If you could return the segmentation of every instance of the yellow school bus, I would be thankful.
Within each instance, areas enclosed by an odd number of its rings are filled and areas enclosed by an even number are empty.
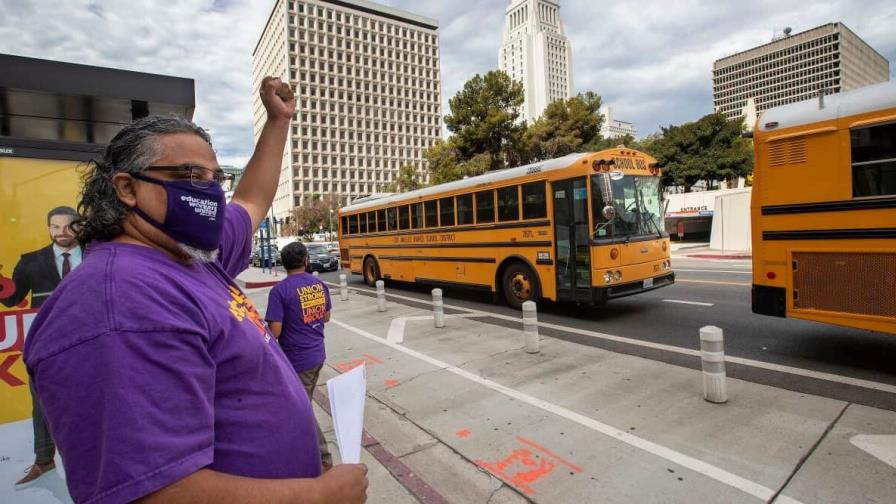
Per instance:
[[[424,283],[439,286],[461,286],[503,295],[510,306],[519,307],[524,301],[543,299],[599,305],[612,298],[640,293],[673,284],[668,236],[664,231],[660,170],[654,157],[622,146],[595,153],[575,154],[400,194],[373,196],[355,202],[339,211],[339,239],[342,264],[371,285],[378,279]]]
[[[805,319],[896,334],[896,83],[889,82],[770,109],[759,118],[753,133],[756,157],[751,208],[753,240],[753,312],[761,314]]]

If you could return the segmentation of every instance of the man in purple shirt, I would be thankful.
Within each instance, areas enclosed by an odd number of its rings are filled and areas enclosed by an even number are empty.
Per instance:
[[[309,398],[313,400],[313,393],[326,357],[324,341],[324,324],[330,320],[331,300],[327,286],[321,281],[305,271],[308,265],[308,251],[302,243],[289,243],[281,252],[281,260],[289,275],[270,291],[265,319],[298,376]],[[329,452],[326,440],[318,424],[317,433],[323,469],[328,470],[332,465],[332,458]]]
[[[274,78],[264,78],[260,92],[268,118],[231,204],[226,206],[221,182],[224,178],[205,130],[177,116],[148,117],[134,122],[117,134],[87,175],[79,207],[83,219],[78,238],[90,245],[81,266],[64,279],[35,319],[25,345],[25,362],[64,463],[70,495],[78,503],[160,502],[171,503],[283,502],[326,503],[366,501],[366,466],[342,464],[322,475],[312,408],[287,359],[255,308],[232,279],[247,266],[251,237],[269,208],[276,190],[289,122],[295,111],[295,98],[289,86]]]

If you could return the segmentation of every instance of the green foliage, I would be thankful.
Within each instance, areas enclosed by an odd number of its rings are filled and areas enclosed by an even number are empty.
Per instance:
[[[387,192],[406,192],[415,190],[425,186],[424,185],[420,178],[419,174],[414,166],[410,165],[405,165],[400,168],[398,178],[389,184],[386,188]]]
[[[743,125],[743,119],[728,121],[722,113],[714,113],[705,116],[694,122],[662,128],[661,135],[645,143],[645,150],[657,158],[664,171],[664,184],[674,184],[683,186],[688,193],[692,186],[701,180],[710,181],[728,180],[747,175],[752,171],[753,161],[753,151],[749,141],[741,136]]]
[[[524,137],[529,162],[555,158],[575,152],[590,151],[595,143],[600,142],[600,129],[603,119],[599,111],[602,101],[600,96],[590,91],[567,100],[557,100],[549,104],[542,116],[529,127]]]
[[[466,82],[463,89],[449,100],[451,114],[445,116],[446,127],[453,133],[453,146],[457,149],[459,162],[469,161],[479,154],[489,154],[489,169],[503,169],[508,161],[512,164],[519,159],[519,148],[527,126],[519,121],[519,110],[524,100],[524,93],[522,83],[514,81],[503,71],[491,71],[483,76],[478,74]]]
[[[315,195],[302,206],[294,208],[291,218],[281,229],[282,235],[308,237],[322,229],[329,230],[331,223],[331,211],[333,220],[332,224],[335,230],[336,213],[340,206],[339,200],[331,195]]]
[[[424,152],[424,157],[427,161],[428,168],[430,172],[430,180],[432,184],[441,184],[484,173],[491,168],[492,157],[487,153],[480,153],[465,161],[460,161],[460,152],[456,145],[454,136],[448,141],[438,140],[435,144]]]

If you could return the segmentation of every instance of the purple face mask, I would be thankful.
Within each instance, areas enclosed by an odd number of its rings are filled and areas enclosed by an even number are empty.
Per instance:
[[[167,195],[167,210],[164,222],[160,224],[138,208],[134,208],[135,212],[146,221],[175,240],[188,246],[207,251],[215,250],[219,247],[224,225],[225,197],[223,189],[219,183],[213,183],[207,188],[196,187],[189,181],[165,181],[139,174],[131,174],[134,178],[163,186]]]

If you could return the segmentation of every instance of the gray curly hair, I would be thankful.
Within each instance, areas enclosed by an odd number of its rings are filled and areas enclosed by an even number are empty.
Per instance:
[[[180,116],[170,114],[141,118],[126,126],[114,137],[106,148],[101,158],[89,162],[83,176],[83,185],[78,206],[81,218],[77,226],[78,240],[85,245],[95,240],[107,241],[119,236],[123,231],[123,222],[130,209],[119,200],[112,184],[112,178],[117,173],[141,173],[161,156],[158,139],[162,135],[178,133],[191,133],[195,134],[211,145],[210,137],[206,131],[192,122]]]

